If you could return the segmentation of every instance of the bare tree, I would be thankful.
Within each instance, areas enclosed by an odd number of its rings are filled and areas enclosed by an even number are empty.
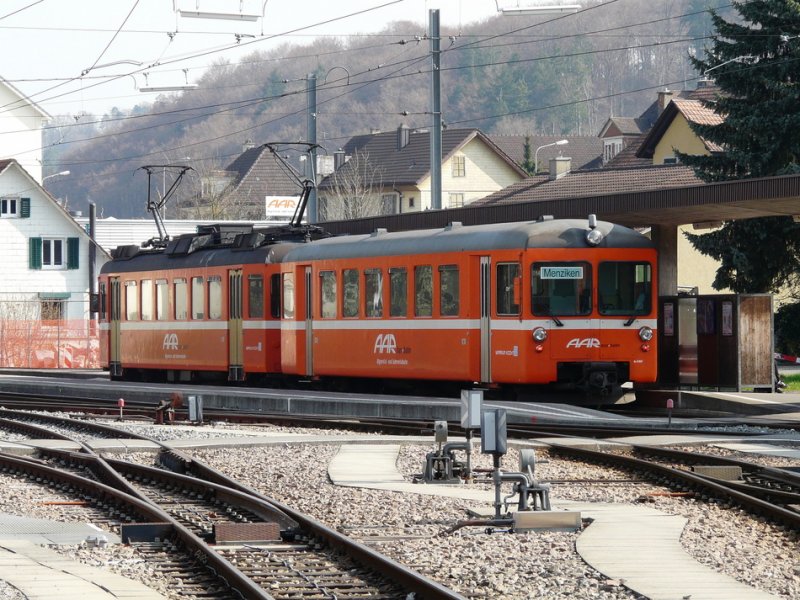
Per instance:
[[[239,217],[235,206],[233,206],[228,192],[233,179],[233,174],[221,168],[218,160],[211,159],[192,162],[194,171],[177,193],[177,197],[174,206],[174,213],[178,218],[193,219],[219,220]]]
[[[383,214],[387,212],[383,204],[383,185],[382,170],[371,163],[367,152],[356,151],[351,158],[331,175],[332,186],[320,193],[319,211],[320,221],[348,220]]]

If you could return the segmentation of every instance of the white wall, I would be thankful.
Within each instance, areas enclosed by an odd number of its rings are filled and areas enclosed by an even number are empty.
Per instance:
[[[0,174],[0,197],[26,197],[31,199],[31,218],[0,218],[0,246],[3,258],[3,275],[0,279],[0,301],[25,299],[35,306],[39,303],[39,292],[60,293],[69,292],[70,296],[65,305],[67,319],[87,319],[89,315],[89,238],[76,222],[20,168],[13,163]],[[64,238],[64,260],[66,264],[66,239],[73,236],[79,239],[79,269],[37,270],[29,268],[29,240],[33,237]],[[108,258],[101,250],[97,250],[96,273]]]
[[[42,179],[42,124],[46,120],[40,111],[28,104],[19,102],[20,96],[0,81],[0,106],[7,106],[20,107],[6,109],[0,120],[0,131],[2,142],[0,153],[0,158],[15,158],[37,182],[41,183]]]

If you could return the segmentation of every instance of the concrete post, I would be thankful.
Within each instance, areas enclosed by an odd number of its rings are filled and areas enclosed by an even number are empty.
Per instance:
[[[678,228],[674,225],[653,225],[651,231],[651,238],[656,245],[659,253],[658,269],[659,271],[659,287],[658,292],[659,296],[672,296],[677,295],[678,287],[678,268],[677,245]]]

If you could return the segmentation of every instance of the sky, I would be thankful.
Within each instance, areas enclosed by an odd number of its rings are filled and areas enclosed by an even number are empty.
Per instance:
[[[124,109],[155,100],[157,93],[138,91],[145,86],[173,86],[196,82],[208,65],[223,58],[233,63],[256,50],[266,50],[284,43],[306,44],[319,35],[347,35],[376,32],[392,21],[409,20],[419,24],[421,34],[427,30],[430,9],[439,9],[441,25],[464,25],[497,15],[497,0],[253,0],[4,0],[0,5],[0,75],[51,115],[102,115],[114,107]],[[257,21],[189,18],[181,15],[180,11],[257,14]],[[520,0],[499,0],[500,6],[517,4]]]

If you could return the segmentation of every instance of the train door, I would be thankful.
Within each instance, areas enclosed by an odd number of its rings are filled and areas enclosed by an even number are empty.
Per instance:
[[[109,371],[112,378],[120,377],[122,374],[120,344],[121,294],[121,283],[118,277],[112,277],[109,282],[110,284],[110,300],[111,304],[109,314]]]
[[[306,375],[313,376],[313,344],[314,340],[313,331],[312,308],[313,306],[312,297],[312,270],[311,266],[305,266],[304,276],[305,290],[304,296],[305,302],[305,347]]]
[[[228,380],[233,381],[244,381],[243,354],[243,304],[242,297],[243,293],[242,276],[242,269],[228,271],[228,309],[229,371]]]
[[[480,350],[481,382],[491,382],[491,323],[490,319],[491,311],[491,260],[489,256],[480,256]]]

